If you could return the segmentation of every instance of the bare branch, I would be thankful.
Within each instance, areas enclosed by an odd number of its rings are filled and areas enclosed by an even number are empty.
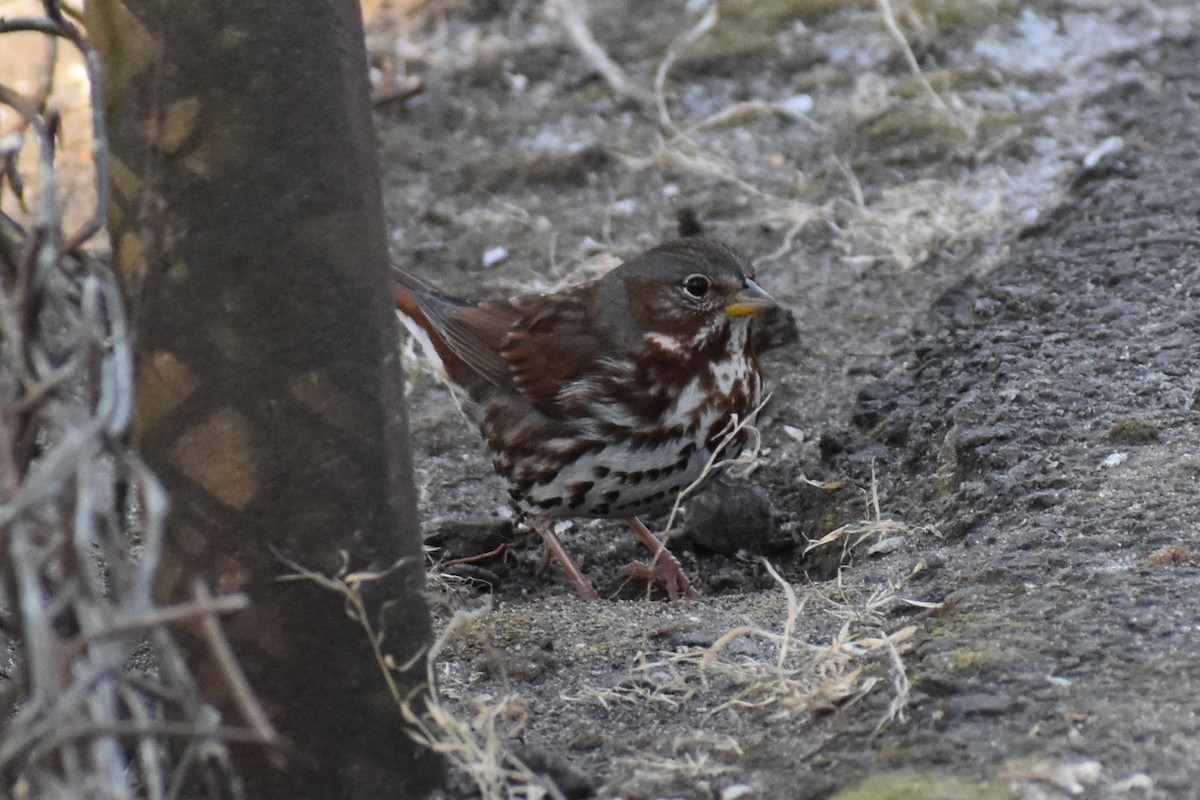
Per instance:
[[[618,96],[633,100],[639,104],[648,105],[652,102],[652,96],[630,79],[623,69],[612,60],[591,34],[586,21],[586,13],[581,0],[558,0],[558,5],[563,25],[575,46]]]
[[[211,651],[215,657],[245,719],[259,739],[264,742],[277,742],[278,736],[257,700],[238,663],[231,647],[212,613],[207,613],[202,618],[203,631],[209,643]],[[198,605],[212,605],[215,601],[202,582],[196,581],[192,589]]]
[[[215,597],[198,585],[193,602],[161,608],[152,592],[161,555],[168,502],[161,485],[128,444],[135,398],[132,350],[120,284],[110,265],[89,254],[85,246],[105,227],[112,170],[104,100],[104,70],[97,52],[56,0],[44,0],[45,16],[0,21],[0,35],[30,31],[50,37],[49,58],[31,97],[0,83],[0,103],[16,111],[17,126],[0,140],[0,192],[10,192],[20,201],[21,218],[0,215],[0,610],[0,643],[13,652],[14,667],[0,680],[0,787],[21,786],[29,797],[165,798],[195,795],[198,785],[220,786],[232,797],[241,795],[226,746],[231,742],[275,743],[277,737],[236,664],[218,622],[219,616],[247,606],[242,596]],[[55,140],[61,121],[54,107],[53,78],[61,38],[81,54],[89,81],[92,150],[97,198],[88,220],[75,232],[65,233]],[[171,630],[173,625],[194,621],[236,697],[247,728],[226,725],[202,696]],[[29,137],[37,144],[28,164],[18,163]],[[37,200],[26,206],[22,199],[28,182]]]

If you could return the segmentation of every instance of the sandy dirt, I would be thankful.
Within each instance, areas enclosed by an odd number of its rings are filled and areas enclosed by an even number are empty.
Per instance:
[[[681,209],[757,261],[760,283],[790,308],[763,357],[773,398],[761,417],[759,459],[687,508],[667,537],[705,596],[672,604],[620,579],[619,567],[642,557],[637,540],[618,523],[576,521],[563,539],[606,599],[582,603],[532,538],[511,531],[503,489],[477,436],[406,344],[414,446],[432,561],[447,562],[504,547],[502,555],[431,570],[440,626],[451,629],[435,665],[445,718],[438,731],[461,755],[450,797],[775,798],[1200,797],[1200,449],[1200,108],[1200,15],[1190,2],[892,2],[896,24],[911,49],[907,55],[874,3],[729,1],[704,33],[702,3],[588,2],[590,32],[645,96],[621,99],[568,37],[553,3],[443,3],[416,23],[380,13],[369,32],[382,97],[377,111],[395,261],[464,295],[548,290],[592,276],[676,232]]]

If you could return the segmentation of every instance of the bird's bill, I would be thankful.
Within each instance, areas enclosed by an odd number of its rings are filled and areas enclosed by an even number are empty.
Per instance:
[[[730,303],[726,306],[725,311],[728,316],[735,317],[751,316],[771,308],[777,307],[778,303],[752,280],[747,279],[745,287],[735,295]]]

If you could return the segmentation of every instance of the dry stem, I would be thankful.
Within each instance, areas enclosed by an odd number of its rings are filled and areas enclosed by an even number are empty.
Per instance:
[[[591,34],[586,21],[586,11],[583,6],[584,0],[558,0],[558,6],[563,24],[573,43],[586,60],[592,65],[614,92],[621,97],[631,99],[641,104],[648,104],[652,98],[647,92],[630,79],[623,69],[611,59]]]

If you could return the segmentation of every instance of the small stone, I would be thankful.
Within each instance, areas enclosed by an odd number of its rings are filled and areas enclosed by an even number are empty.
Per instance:
[[[1128,454],[1121,452],[1113,452],[1106,457],[1101,463],[1102,468],[1114,468],[1119,466],[1125,462],[1128,458]]]
[[[445,560],[476,557],[494,551],[513,539],[513,530],[511,521],[507,519],[487,520],[447,520],[440,523],[425,535],[425,544],[441,548],[435,557]]]
[[[766,492],[760,487],[716,483],[708,488],[688,505],[689,522],[682,538],[704,552],[732,555],[739,550],[757,551],[773,537],[776,527],[774,511]]]
[[[797,115],[806,115],[813,111],[815,104],[811,95],[805,94],[796,94],[779,103],[781,107],[788,112]]]
[[[869,555],[886,555],[895,552],[903,547],[906,541],[905,537],[901,536],[894,536],[879,541],[869,547],[867,551]]]
[[[756,316],[752,330],[752,345],[757,354],[798,342],[800,337],[798,326],[793,311],[777,306]]]
[[[721,800],[740,800],[749,797],[753,794],[753,790],[748,785],[741,783],[734,783],[722,790],[721,795]]]
[[[482,265],[485,267],[490,267],[501,262],[509,256],[507,249],[501,246],[490,248],[483,253],[482,258]]]
[[[608,248],[602,243],[590,236],[585,236],[580,243],[579,248],[580,253],[586,256],[597,255],[595,254],[606,252]]]
[[[1114,782],[1109,788],[1111,793],[1115,794],[1122,793],[1131,793],[1148,794],[1153,790],[1155,785],[1153,778],[1144,773],[1135,773],[1127,777]]]
[[[965,681],[947,673],[930,673],[921,677],[917,685],[920,689],[933,696],[947,697],[962,694],[966,686]]]
[[[598,733],[594,731],[584,731],[569,742],[567,746],[569,750],[576,751],[591,751],[600,749],[604,744],[604,738]]]
[[[550,780],[562,795],[570,800],[581,800],[595,795],[594,787],[586,774],[578,768],[558,755],[543,749],[527,746],[516,746],[515,753],[537,776]]]
[[[611,207],[612,213],[616,216],[628,217],[634,215],[638,209],[638,205],[636,200],[631,198],[626,198],[614,202]]]

